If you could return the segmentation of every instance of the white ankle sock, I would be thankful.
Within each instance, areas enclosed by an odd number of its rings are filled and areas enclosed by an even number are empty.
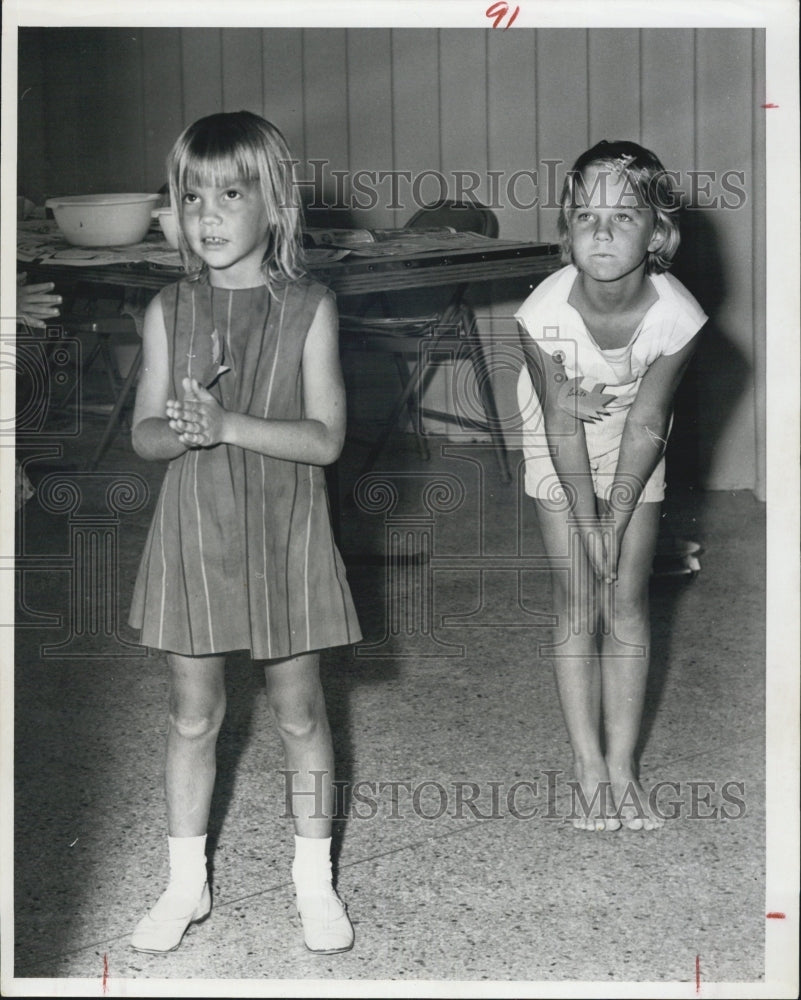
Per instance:
[[[308,838],[295,835],[295,854],[292,866],[292,876],[298,895],[311,894],[322,891],[331,887],[332,874],[331,865],[331,837],[323,838]]]
[[[207,878],[205,850],[206,842],[206,835],[191,837],[168,837],[170,864],[170,888],[185,888],[188,892],[200,891]]]

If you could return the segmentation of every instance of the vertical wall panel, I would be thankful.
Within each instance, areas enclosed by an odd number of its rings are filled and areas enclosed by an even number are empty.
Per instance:
[[[17,123],[17,147],[18,163],[17,192],[37,204],[41,204],[48,190],[48,172],[46,160],[46,127],[44,98],[45,76],[44,70],[45,48],[45,36],[40,28],[21,28],[18,37],[18,57],[19,73],[17,97],[18,102]]]
[[[106,191],[124,190],[141,191],[145,184],[145,161],[143,88],[142,76],[143,66],[141,49],[142,35],[140,30],[122,29],[110,29],[105,45],[99,44],[104,54],[103,73],[105,85],[99,88],[94,82],[89,84],[98,98],[96,117],[92,123],[97,148],[103,155],[103,186]]]
[[[116,89],[116,81],[111,79],[112,53],[118,52],[118,35],[115,29],[90,29],[85,33],[86,43],[92,57],[84,65],[84,72],[74,84],[79,92],[83,116],[79,130],[72,140],[82,157],[92,165],[92,184],[88,192],[108,192],[108,168],[110,156],[116,160],[120,174],[127,173],[129,166],[124,155],[116,155],[115,148],[121,134],[120,126],[113,116],[114,109],[108,99],[109,90]],[[126,107],[137,100],[135,94],[132,102],[126,101]],[[98,86],[96,80],[104,80],[103,86]]]
[[[401,226],[413,215],[417,207],[413,200],[414,180],[427,170],[441,170],[440,149],[440,136],[441,132],[439,87],[440,67],[438,33],[432,29],[392,30],[391,40],[392,48],[392,117],[394,125],[394,165],[397,170],[409,172],[412,179],[399,181],[400,207],[395,214],[395,224]]]
[[[499,173],[497,192],[486,196],[499,219],[500,237],[506,239],[536,240],[540,238],[538,205],[545,183],[540,166],[537,142],[537,84],[535,58],[535,33],[495,30],[488,33],[488,168]],[[517,373],[516,342],[509,346],[509,337],[517,328],[507,320],[530,291],[530,284],[525,278],[509,281],[496,281],[484,286],[474,286],[473,297],[480,320],[479,329],[490,360],[493,388],[499,416],[510,433],[518,425],[516,394]]]
[[[376,177],[375,183],[371,182],[372,194],[365,196],[351,190],[349,195],[359,197],[360,202],[369,206],[370,224],[373,228],[390,228],[396,224],[396,210],[392,206],[392,186],[390,180],[378,181],[377,172],[393,170],[393,140],[391,35],[389,29],[368,29],[364,30],[349,30],[347,34],[348,124],[349,148],[348,162],[351,175],[363,171]]]
[[[222,111],[232,111],[247,110],[258,114],[262,113],[261,99],[262,89],[262,58],[261,31],[249,28],[222,29],[221,37],[222,53]]]
[[[335,183],[331,171],[346,170],[349,164],[348,108],[347,89],[347,46],[346,31],[341,29],[312,29],[304,31],[303,73],[304,87],[304,129],[306,160],[324,160],[324,164],[317,168],[321,178],[316,185],[316,195],[327,205],[334,205],[336,198]],[[325,221],[325,214],[319,221]]]
[[[535,60],[537,79],[537,149],[543,175],[540,186],[545,200],[538,209],[540,239],[547,242],[557,239],[557,207],[559,193],[565,173],[577,156],[588,147],[587,32],[582,29],[556,29],[537,32]],[[546,171],[545,160],[560,161],[554,173]]]
[[[199,118],[222,110],[222,69],[221,32],[216,28],[182,29],[182,71],[183,115],[187,124]]]
[[[655,152],[668,170],[677,173],[677,191],[689,192],[689,171],[696,169],[695,74],[695,33],[689,29],[646,29],[641,32],[641,68],[642,144]],[[699,375],[702,359],[697,356],[682,380],[675,399],[675,414],[668,454],[670,482],[697,482],[702,461],[698,453],[699,428],[703,427],[701,380]],[[672,272],[692,288],[702,302],[706,297],[692,280],[696,272],[692,259],[698,242],[692,223],[692,213],[683,213],[689,218],[680,218],[682,241]]]
[[[276,29],[261,31],[262,65],[262,113],[281,130],[294,157],[300,161],[305,160],[305,148],[303,102],[304,89],[303,76],[303,32],[299,29]]]
[[[705,407],[704,417],[709,421],[699,457],[702,482],[733,488],[744,483],[753,484],[755,475],[755,433],[753,376],[752,246],[753,234],[750,204],[744,202],[736,208],[702,207],[709,201],[703,177],[694,200],[698,208],[692,213],[695,241],[694,251],[707,250],[703,258],[695,258],[698,275],[697,295],[712,310],[713,322],[704,346],[704,388],[715,403]],[[731,30],[710,30],[696,33],[697,88],[697,169],[708,172],[712,198],[720,192],[719,179],[730,170],[750,170],[752,158],[752,106],[751,73],[742,71],[751,64],[751,33]]]
[[[456,195],[457,172],[474,172],[484,178],[487,168],[487,61],[486,56],[487,32],[473,29],[456,29],[439,32],[440,64],[441,167],[448,178],[451,194]]]
[[[172,145],[187,123],[183,116],[181,77],[181,38],[179,29],[142,29],[142,36],[145,174],[145,190],[158,191],[166,181],[165,159]]]
[[[641,131],[640,112],[640,50],[639,31],[601,29],[588,32],[588,57],[587,70],[589,131],[588,142],[592,145],[603,139],[631,139],[638,142]]]
[[[473,177],[485,178],[488,170],[487,128],[487,52],[488,32],[474,29],[439,31],[440,66],[441,166],[450,197],[460,199],[473,183]],[[431,407],[470,414],[469,406],[452,398],[453,388],[462,384],[467,362],[463,362],[458,379],[450,369],[441,369],[432,380],[429,393]],[[439,425],[443,433],[453,432],[447,425]]]
[[[695,158],[694,74],[695,70],[695,49],[694,32],[689,29],[644,29],[641,34],[641,143],[656,153],[668,169],[685,171],[693,167]]]
[[[492,206],[498,217],[501,237],[506,239],[539,240],[536,201],[539,195],[536,100],[537,96],[533,32],[491,31],[488,38],[488,121],[487,128],[488,168],[501,174],[497,186],[497,197],[488,193],[489,183],[484,188],[484,201]],[[529,175],[529,171],[538,175],[536,181]]]
[[[97,54],[92,48],[87,32],[64,28],[60,28],[46,33],[44,43],[44,75],[43,98],[47,130],[45,146],[47,170],[46,195],[59,195],[90,193],[96,189],[96,163],[86,157],[81,143],[82,127],[89,113],[80,82],[87,77],[101,80]]]

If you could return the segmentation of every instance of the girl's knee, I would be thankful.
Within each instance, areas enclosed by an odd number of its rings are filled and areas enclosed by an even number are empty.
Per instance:
[[[610,607],[612,617],[617,620],[634,622],[647,619],[649,614],[648,588],[629,587],[617,585],[612,591],[612,596]]]
[[[604,615],[606,628],[612,634],[621,639],[631,636],[639,636],[649,628],[650,617],[647,596],[620,594],[615,593],[610,604]]]
[[[191,741],[198,741],[216,737],[221,727],[224,716],[224,707],[217,706],[208,711],[202,712],[182,711],[178,708],[170,708],[169,721],[172,731],[183,739]]]
[[[184,690],[173,690],[170,697],[169,708],[169,720],[172,730],[178,735],[187,740],[199,740],[216,736],[220,729],[225,715],[226,705],[225,689],[213,689],[202,693],[194,692],[189,697]]]
[[[168,662],[170,667],[169,718],[171,730],[186,739],[200,739],[214,735],[219,731],[226,711],[226,693],[224,681],[224,659],[220,657],[195,658],[168,654]]]
[[[325,721],[325,710],[322,697],[315,693],[306,697],[298,698],[274,697],[270,699],[270,709],[280,735],[296,739],[309,738]]]

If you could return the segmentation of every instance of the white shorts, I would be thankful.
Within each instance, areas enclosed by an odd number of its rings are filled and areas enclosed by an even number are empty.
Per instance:
[[[523,367],[518,380],[517,393],[522,422],[524,465],[524,488],[527,495],[557,505],[557,509],[564,504],[564,490],[554,467],[544,427],[544,420],[538,398],[533,389],[527,370]],[[585,433],[594,493],[598,498],[615,502],[609,493],[615,479],[621,439],[628,409],[616,409],[598,423],[582,422],[577,433]],[[643,489],[637,504],[663,501],[665,494],[665,460],[663,455]],[[625,493],[638,484],[622,482],[619,487]]]

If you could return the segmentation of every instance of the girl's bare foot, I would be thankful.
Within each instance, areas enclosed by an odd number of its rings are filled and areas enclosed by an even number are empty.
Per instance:
[[[665,819],[651,805],[648,796],[634,775],[632,767],[616,767],[610,764],[608,769],[611,781],[611,788],[615,806],[615,813],[625,828],[634,831],[652,831],[664,827]]]
[[[575,764],[576,780],[568,783],[571,789],[572,807],[570,815],[574,828],[591,832],[610,832],[618,830],[621,824],[617,817],[608,770],[604,761],[585,763],[576,760]]]

